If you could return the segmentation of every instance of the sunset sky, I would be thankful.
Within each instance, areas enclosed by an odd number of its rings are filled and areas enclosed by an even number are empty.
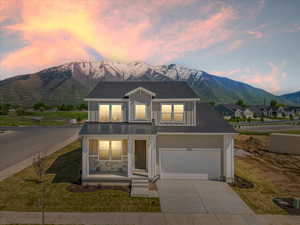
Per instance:
[[[0,80],[15,75],[36,72],[44,68],[72,61],[85,60],[100,60],[104,58],[121,61],[143,61],[153,65],[174,63],[191,68],[200,69],[211,73],[228,77],[235,80],[246,82],[254,86],[263,88],[273,93],[278,94],[300,90],[300,0],[294,0],[183,0],[52,0],[0,0]]]

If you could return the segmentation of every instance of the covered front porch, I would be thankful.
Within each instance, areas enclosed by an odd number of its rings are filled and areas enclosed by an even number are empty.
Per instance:
[[[109,181],[118,180],[122,181],[133,179],[131,178],[141,176],[151,178],[155,176],[156,172],[156,135],[90,135],[83,137],[82,142],[83,149],[82,154],[82,180],[105,181]]]

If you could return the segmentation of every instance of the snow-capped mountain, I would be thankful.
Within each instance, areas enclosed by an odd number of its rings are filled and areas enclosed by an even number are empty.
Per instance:
[[[174,64],[153,66],[142,62],[120,62],[105,60],[92,62],[88,61],[73,62],[45,69],[37,73],[17,76],[1,81],[0,82],[0,92],[6,102],[22,104],[31,104],[37,101],[44,101],[51,104],[74,103],[79,103],[99,81],[108,80],[185,80],[193,87],[203,101],[228,102],[233,102],[239,99],[243,99],[249,104],[258,104],[275,99],[281,102],[286,102],[286,101],[265,91],[240,82],[235,81],[222,77],[212,75],[200,70],[191,69]]]

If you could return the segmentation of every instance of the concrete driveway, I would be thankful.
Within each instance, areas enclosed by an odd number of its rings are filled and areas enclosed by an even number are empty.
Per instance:
[[[202,213],[225,214],[236,214],[253,215],[253,213],[250,209],[239,197],[226,183],[214,181],[188,180],[160,180],[158,183],[158,189],[160,200],[162,212],[169,213]]]

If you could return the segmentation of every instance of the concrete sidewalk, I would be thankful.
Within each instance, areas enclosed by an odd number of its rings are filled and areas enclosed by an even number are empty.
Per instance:
[[[157,213],[58,213],[50,212],[52,213],[46,213],[46,224],[95,224],[102,225],[106,224],[117,225],[172,225],[300,225],[300,216],[267,215],[259,215],[253,216],[221,214],[179,214]],[[0,224],[39,224],[41,221],[41,214],[36,212],[10,212],[0,211]],[[253,222],[256,218],[260,223]]]

